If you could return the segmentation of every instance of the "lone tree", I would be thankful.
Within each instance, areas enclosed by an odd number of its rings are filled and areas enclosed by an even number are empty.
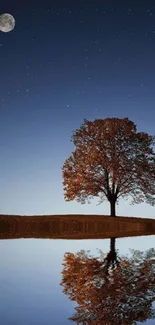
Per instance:
[[[85,119],[80,128],[73,132],[72,141],[76,147],[69,158],[64,163],[62,168],[64,191],[64,196],[66,201],[70,201],[76,199],[77,202],[85,203],[86,198],[90,204],[89,198],[100,197],[100,204],[106,199],[110,202],[111,216],[116,216],[115,207],[120,197],[126,198],[129,194],[132,198],[132,203],[138,203],[145,202],[153,206],[155,203],[155,153],[153,147],[155,144],[155,137],[143,132],[138,132],[135,124],[127,118],[108,118],[104,119],[97,119],[92,122]]]

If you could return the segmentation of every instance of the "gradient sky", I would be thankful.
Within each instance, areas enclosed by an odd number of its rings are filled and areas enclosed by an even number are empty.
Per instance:
[[[74,213],[109,214],[109,203],[104,203],[96,207],[98,200],[93,200],[91,204],[82,205],[76,202],[65,202],[63,195],[62,175],[61,168],[65,160],[74,149],[71,139],[72,131],[80,127],[85,118],[91,120],[98,118],[117,117],[127,117],[136,123],[139,132],[140,130],[155,135],[155,1],[114,1],[110,0],[90,1],[33,1],[5,0],[0,6],[0,13],[10,13],[15,17],[16,23],[15,29],[8,33],[0,32],[0,175],[0,213],[19,214],[59,214]],[[121,200],[117,210],[118,215],[129,215],[155,217],[155,208],[145,204],[130,206],[128,201]]]

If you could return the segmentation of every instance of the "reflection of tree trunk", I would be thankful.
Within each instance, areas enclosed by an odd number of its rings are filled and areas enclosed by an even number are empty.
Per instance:
[[[117,265],[117,267],[119,266],[119,262],[117,258],[117,255],[115,247],[116,238],[111,238],[110,241],[110,250],[105,259],[105,269],[107,276],[109,273],[109,269],[111,266],[113,270]]]
[[[108,253],[106,258],[108,266],[109,264],[109,267],[111,263],[112,265],[112,266],[116,263],[117,259],[115,245],[115,238],[111,238],[110,241],[110,249],[109,253]]]
[[[115,243],[116,238],[111,238],[110,241],[110,251],[112,256],[116,256]]]

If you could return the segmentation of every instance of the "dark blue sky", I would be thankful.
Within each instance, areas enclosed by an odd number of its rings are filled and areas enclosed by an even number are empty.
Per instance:
[[[74,148],[70,141],[73,130],[80,127],[85,118],[92,120],[96,118],[115,117],[128,117],[136,123],[139,130],[155,135],[155,1],[90,1],[32,1],[6,0],[0,7],[0,14],[9,13],[15,17],[16,23],[14,30],[8,33],[0,32],[0,150],[1,154],[0,163],[0,213],[35,214],[84,213],[93,213],[104,214],[109,213],[109,205],[104,203],[96,207],[97,200],[92,201],[91,205],[72,202],[65,203],[63,195],[61,168],[65,160]],[[154,216],[154,209],[145,204],[132,207],[125,201],[119,201],[118,214],[125,215]]]

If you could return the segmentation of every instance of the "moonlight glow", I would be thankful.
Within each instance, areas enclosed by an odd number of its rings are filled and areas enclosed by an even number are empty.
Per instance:
[[[14,29],[15,25],[15,20],[13,16],[7,13],[0,15],[0,31],[5,32],[9,32]]]

